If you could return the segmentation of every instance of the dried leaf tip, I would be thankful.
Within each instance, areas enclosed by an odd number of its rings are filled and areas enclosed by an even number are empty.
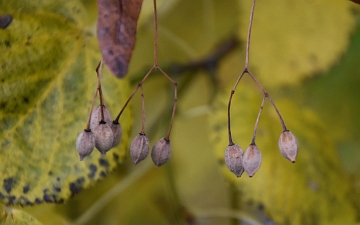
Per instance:
[[[243,155],[244,153],[240,146],[239,146],[236,144],[232,144],[227,147],[225,153],[225,162],[228,169],[232,172],[238,177],[242,177],[241,176],[244,171],[243,162]]]
[[[258,170],[259,169],[262,162],[262,155],[258,147],[254,144],[250,144],[245,153],[243,158],[243,162],[244,168],[249,177],[252,177]]]
[[[133,164],[136,165],[147,157],[149,150],[149,141],[146,135],[142,133],[139,133],[133,140],[130,147],[130,153],[132,160]]]
[[[151,156],[153,161],[157,168],[164,164],[170,159],[171,151],[172,151],[171,149],[170,140],[167,140],[166,138],[162,138],[153,146]]]
[[[90,130],[83,130],[78,136],[76,143],[76,147],[80,157],[80,161],[82,161],[86,156],[90,155],[94,148],[95,144],[95,137],[94,133]]]
[[[281,154],[287,159],[294,163],[298,152],[298,142],[295,136],[288,130],[284,130],[280,136],[278,143],[280,150]]]
[[[127,72],[129,63],[135,44],[136,39],[137,23],[143,0],[128,0],[122,1],[110,0],[97,0],[98,10],[97,35],[103,59],[109,69],[116,77],[121,78],[125,76]]]
[[[8,27],[11,23],[13,19],[13,17],[11,15],[7,14],[3,15],[0,15],[0,29],[4,29]]]

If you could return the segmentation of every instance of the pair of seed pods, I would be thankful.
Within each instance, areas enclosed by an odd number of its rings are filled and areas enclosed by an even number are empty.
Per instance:
[[[101,120],[101,106],[99,106],[92,112],[91,116],[90,125],[90,129],[86,129],[80,133],[77,139],[76,143],[76,147],[80,157],[81,162],[86,156],[90,155],[95,147],[98,149],[103,156],[111,149],[119,144],[122,134],[122,129],[119,123],[112,120],[110,113],[106,106],[102,105],[104,117],[104,120]]]
[[[133,140],[131,144],[130,150],[130,154],[134,165],[138,164],[138,163],[146,158],[149,152],[149,148],[150,146],[149,141],[147,137],[144,133],[139,133]],[[151,156],[154,163],[157,167],[159,167],[165,163],[170,159],[171,151],[171,149],[170,140],[169,140],[165,138],[161,138],[153,147],[152,149]]]
[[[234,173],[239,178],[245,170],[249,177],[251,177],[257,172],[260,167],[262,160],[262,155],[259,149],[255,143],[250,144],[245,153],[243,151],[241,147],[236,144],[229,145],[225,152],[225,162],[229,170]],[[285,130],[280,136],[278,143],[281,154],[287,159],[294,163],[297,155],[298,149],[298,142],[296,138],[289,130]]]

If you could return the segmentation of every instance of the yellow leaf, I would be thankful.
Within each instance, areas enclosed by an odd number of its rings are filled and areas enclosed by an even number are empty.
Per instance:
[[[313,112],[285,98],[274,99],[286,123],[287,127],[297,138],[299,142],[299,150],[296,163],[292,164],[281,155],[277,145],[282,129],[277,115],[271,105],[267,101],[260,119],[256,142],[263,156],[259,171],[250,180],[245,173],[238,179],[234,174],[230,173],[224,164],[224,153],[228,144],[227,127],[227,104],[229,97],[229,93],[222,93],[217,96],[214,105],[214,113],[210,120],[211,127],[213,131],[212,139],[217,155],[222,162],[222,169],[229,181],[235,183],[241,192],[241,199],[245,202],[253,202],[264,205],[266,211],[277,224],[320,224],[340,222],[354,222],[356,217],[354,206],[349,198],[351,191],[350,183],[340,164],[337,152],[333,141],[321,122],[320,118]],[[231,118],[233,141],[244,149],[250,144],[256,117],[260,108],[261,96],[253,85],[247,83],[239,86],[233,98]]]
[[[339,59],[346,49],[349,43],[349,37],[352,31],[355,27],[355,18],[351,10],[353,4],[349,1],[327,0],[308,1],[286,0],[279,1],[257,1],[255,9],[251,40],[250,55],[250,69],[262,80],[266,83],[266,86],[276,86],[286,84],[293,84],[312,74],[322,72]],[[239,1],[240,12],[240,23],[239,36],[245,44],[246,41],[249,18],[252,0]]]
[[[10,14],[13,18],[12,23],[5,29],[0,30],[0,94],[0,160],[0,200],[6,204],[13,204],[30,205],[45,202],[62,202],[82,189],[87,187],[102,178],[122,161],[128,141],[131,122],[130,114],[127,110],[120,121],[124,132],[121,144],[109,152],[106,157],[101,157],[100,153],[96,150],[81,163],[75,147],[76,136],[85,128],[93,95],[95,91],[97,83],[95,68],[100,59],[97,41],[93,34],[83,30],[82,24],[86,22],[86,15],[80,3],[76,1],[36,1],[28,4],[24,1],[1,1],[0,6],[0,14]],[[114,117],[118,112],[129,95],[129,85],[127,80],[118,80],[110,75],[108,71],[104,71],[102,80],[105,103]]]
[[[3,225],[40,225],[42,224],[30,215],[27,213],[21,210],[16,209],[4,206],[3,205],[3,210],[2,215],[0,219],[0,224]]]

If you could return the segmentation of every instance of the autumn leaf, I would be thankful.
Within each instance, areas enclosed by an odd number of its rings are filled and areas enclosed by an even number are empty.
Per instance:
[[[129,63],[135,44],[136,39],[137,23],[141,8],[142,0],[98,0],[98,12],[97,35],[99,41],[100,47],[104,61],[110,70],[116,77],[120,78],[124,77],[127,72]]]
[[[0,196],[2,203],[11,204],[31,205],[46,202],[62,202],[105,176],[116,167],[118,163],[122,161],[128,141],[131,119],[128,111],[123,115],[124,121],[120,120],[124,132],[121,144],[110,152],[104,157],[96,150],[81,163],[75,147],[76,136],[85,128],[93,95],[97,86],[97,81],[95,69],[101,57],[94,34],[87,31],[85,26],[87,15],[81,3],[77,1],[36,1],[29,3],[20,1],[0,2],[0,14],[10,14],[14,19],[7,28],[0,31],[0,63],[2,70],[0,77],[0,147],[0,157],[2,162],[0,166]],[[103,92],[105,97],[105,103],[114,116],[118,111],[129,94],[128,80],[118,81],[105,70],[102,79]]]

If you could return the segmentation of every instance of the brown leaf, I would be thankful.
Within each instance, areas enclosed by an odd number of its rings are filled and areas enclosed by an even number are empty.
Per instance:
[[[97,35],[104,62],[113,74],[119,78],[124,77],[127,72],[128,66],[135,43],[137,27],[137,21],[141,10],[142,0],[97,0],[98,8],[98,14]]]
[[[10,15],[1,15],[0,18],[0,28],[3,29],[7,28],[10,24],[12,21],[12,16]]]

